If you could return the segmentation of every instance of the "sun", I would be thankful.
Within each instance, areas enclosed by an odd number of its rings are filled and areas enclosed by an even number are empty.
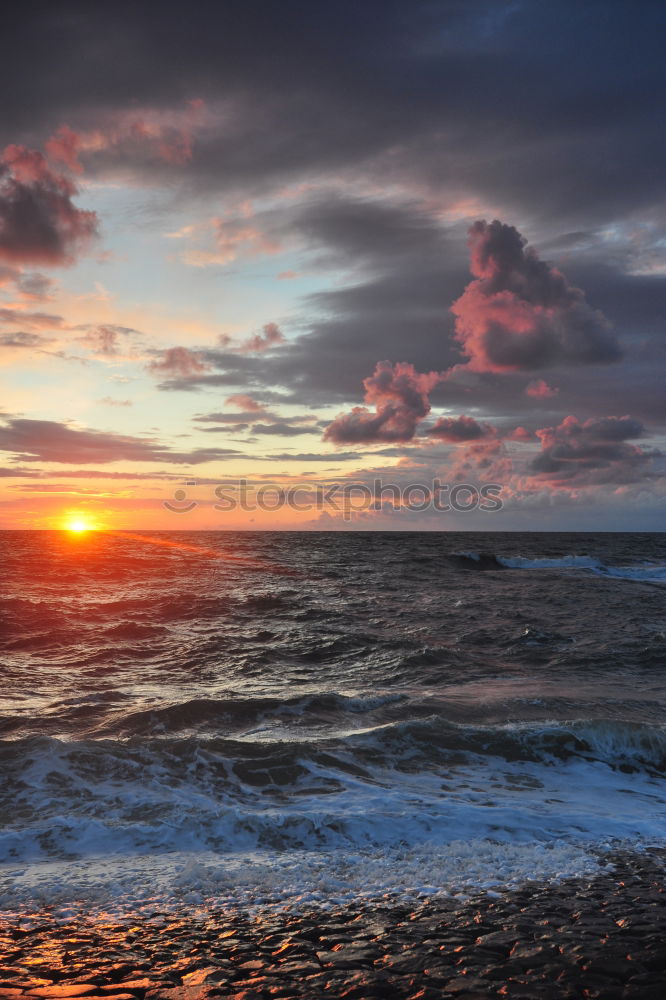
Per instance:
[[[70,521],[67,525],[67,529],[72,532],[78,532],[76,533],[84,532],[89,530],[89,525],[84,521],[80,519]]]
[[[64,529],[75,534],[82,534],[94,530],[94,526],[91,521],[80,515],[74,514],[67,517],[64,523]]]

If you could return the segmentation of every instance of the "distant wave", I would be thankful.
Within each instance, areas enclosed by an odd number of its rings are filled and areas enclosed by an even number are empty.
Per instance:
[[[616,566],[608,565],[596,558],[585,555],[568,555],[560,557],[529,558],[516,556],[504,556],[487,553],[470,551],[451,554],[451,558],[463,568],[485,570],[500,569],[578,569],[589,570],[599,575],[620,579],[633,580],[639,582],[666,583],[666,564],[662,563],[645,562],[638,565]]]

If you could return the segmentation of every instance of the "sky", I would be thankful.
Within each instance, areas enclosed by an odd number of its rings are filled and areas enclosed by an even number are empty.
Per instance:
[[[120,529],[489,530],[663,530],[666,504],[666,217],[664,3],[650,0],[387,0],[194,2],[183,4],[24,3],[2,30],[0,69],[3,101],[0,130],[0,528],[60,528],[75,520],[91,527]],[[488,485],[499,502],[484,502]]]

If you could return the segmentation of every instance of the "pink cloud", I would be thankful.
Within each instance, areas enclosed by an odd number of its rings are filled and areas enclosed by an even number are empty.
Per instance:
[[[513,464],[502,440],[495,437],[465,443],[455,451],[452,464],[446,475],[453,480],[474,482],[480,480],[500,482],[507,482],[513,473]]]
[[[226,404],[234,406],[240,410],[250,413],[264,414],[267,412],[264,406],[255,400],[251,396],[244,394],[233,394],[225,399]]]
[[[364,379],[365,402],[375,406],[375,414],[365,407],[354,407],[350,413],[340,415],[325,429],[324,438],[337,444],[406,441],[413,438],[418,424],[430,411],[429,393],[443,377],[438,372],[418,373],[410,363],[399,362],[394,365],[387,361],[377,362],[374,374]]]
[[[217,218],[213,220],[217,250],[211,257],[211,263],[226,263],[235,259],[241,251],[252,256],[270,255],[277,253],[280,249],[280,245],[268,236],[255,224],[251,223],[244,219],[240,221],[235,219],[228,220]]]
[[[456,418],[440,418],[427,432],[429,437],[435,438],[454,443],[466,442],[493,435],[496,431],[490,425],[478,423],[473,417],[462,415]]]
[[[534,440],[534,434],[522,426],[518,426],[505,435],[505,439],[518,442],[528,442]]]
[[[78,155],[82,148],[82,142],[81,137],[66,125],[62,125],[57,131],[45,144],[46,152],[51,160],[65,164],[69,169],[76,173],[82,173],[84,168],[78,159]]]
[[[101,127],[76,133],[67,125],[61,126],[45,145],[47,152],[51,159],[62,163],[75,173],[84,172],[80,157],[98,157],[112,158],[130,165],[153,159],[180,166],[192,160],[194,132],[204,123],[205,106],[201,98],[186,102],[185,108],[169,109],[143,109],[139,111],[117,114],[109,118]]]
[[[18,325],[31,327],[41,329],[49,329],[62,328],[64,324],[63,318],[57,315],[39,312],[29,312],[20,308],[4,307],[0,307],[0,323],[4,325]]]
[[[210,370],[210,366],[201,360],[199,355],[182,346],[177,346],[164,350],[161,360],[152,362],[148,365],[148,369],[153,372],[174,376],[187,377],[197,375]]]
[[[541,379],[537,379],[529,382],[525,390],[526,395],[535,398],[553,398],[558,394],[559,389],[555,387],[551,387],[548,383]]]
[[[96,353],[107,356],[112,356],[118,354],[118,331],[112,327],[101,325],[91,329],[86,333],[84,337],[79,338],[79,342]]]
[[[655,454],[629,442],[645,435],[645,428],[641,422],[628,416],[592,418],[581,423],[575,416],[567,416],[559,425],[535,431],[541,443],[541,451],[530,463],[530,472],[552,486],[573,483],[583,485],[633,481],[642,477]]]
[[[72,200],[78,190],[71,180],[53,170],[42,153],[17,145],[11,145],[6,147],[0,158],[0,259],[15,265],[66,265],[72,263],[77,252],[84,248],[97,232],[97,217],[95,212],[78,210]]]
[[[244,342],[239,348],[240,352],[249,353],[263,352],[285,342],[285,338],[281,331],[276,323],[271,322],[263,326],[262,332],[254,335]]]
[[[99,403],[115,407],[129,407],[133,405],[132,400],[128,399],[117,399],[107,396],[100,399]]]
[[[481,372],[527,371],[559,364],[606,363],[620,359],[620,349],[603,314],[589,306],[582,291],[572,286],[561,272],[540,259],[515,228],[495,220],[489,224],[484,221],[476,222],[469,230],[471,270],[475,277],[451,308],[456,318],[455,335],[468,359],[465,368]]]

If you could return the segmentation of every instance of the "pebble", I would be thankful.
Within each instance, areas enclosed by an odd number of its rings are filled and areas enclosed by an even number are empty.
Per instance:
[[[318,998],[353,1000],[488,1000],[493,997],[544,1000],[663,1000],[666,975],[666,850],[641,853],[621,852],[603,859],[615,866],[602,868],[597,878],[571,879],[551,884],[533,884],[505,893],[480,893],[465,901],[427,897],[409,908],[393,897],[332,909],[260,915],[226,910],[168,915],[156,912],[155,919],[118,921],[73,916],[64,922],[45,909],[18,926],[0,922],[0,1000],[214,1000],[227,996],[239,1000],[312,1000]]]

